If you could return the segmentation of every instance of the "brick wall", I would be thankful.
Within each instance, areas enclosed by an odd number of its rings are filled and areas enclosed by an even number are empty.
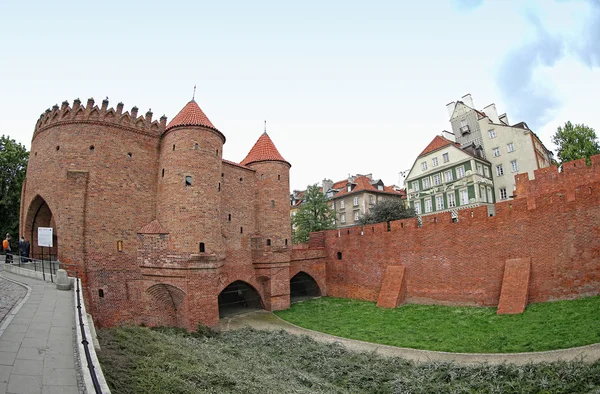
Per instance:
[[[496,204],[496,216],[489,218],[485,207],[459,211],[459,221],[453,224],[449,213],[424,217],[422,227],[418,227],[416,219],[392,222],[390,232],[385,224],[329,231],[324,234],[328,261],[327,274],[328,295],[377,301],[386,268],[391,265],[404,265],[407,288],[407,302],[494,306],[498,304],[506,259],[531,258],[531,272],[528,302],[540,302],[600,294],[600,156],[595,156],[591,168],[580,162],[565,165],[565,170],[559,174],[555,167],[536,171],[536,180],[527,182],[527,174],[517,176],[517,199]]]

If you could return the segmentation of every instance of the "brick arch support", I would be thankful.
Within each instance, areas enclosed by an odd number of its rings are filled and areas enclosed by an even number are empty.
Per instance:
[[[325,262],[318,261],[320,262],[307,263],[305,262],[292,262],[290,266],[289,277],[289,281],[296,275],[301,272],[303,272],[307,274],[313,278],[319,287],[322,296],[327,296],[326,275],[326,267]]]
[[[186,308],[187,294],[181,288],[165,283],[156,283],[151,285],[143,292],[146,299],[146,324],[153,326],[169,325],[170,326],[180,326],[186,313]]]

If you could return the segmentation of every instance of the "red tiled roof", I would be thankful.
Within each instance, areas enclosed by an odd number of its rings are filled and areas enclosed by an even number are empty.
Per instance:
[[[402,196],[404,193],[396,191],[391,186],[385,187],[384,185],[384,190],[378,190],[376,185],[372,185],[372,180],[365,176],[358,176],[353,182],[345,181],[336,182],[336,185],[342,184],[341,189],[338,193],[333,196],[333,198],[362,191],[368,191],[389,194],[393,194]],[[346,186],[348,183],[355,184],[354,188],[349,192],[348,191]]]
[[[460,145],[447,139],[444,137],[437,135],[436,136],[429,144],[419,155],[418,157],[420,157],[449,145],[454,145],[458,147],[460,146]]]
[[[253,169],[248,167],[241,164],[235,163],[235,162],[224,159],[222,159],[222,162],[225,164],[227,164],[238,167],[248,170],[252,171],[256,171]]]
[[[257,141],[248,154],[240,163],[241,165],[246,166],[252,163],[264,161],[281,161],[286,163],[291,166],[281,155],[266,132],[264,132]]]
[[[168,232],[163,229],[158,221],[159,220],[155,220],[140,229],[137,233],[140,234],[168,234]]]
[[[192,100],[186,104],[186,105],[171,121],[167,126],[166,130],[179,126],[202,126],[211,128],[217,130],[195,101]]]

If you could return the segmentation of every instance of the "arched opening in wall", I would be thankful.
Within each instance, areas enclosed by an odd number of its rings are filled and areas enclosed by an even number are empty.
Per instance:
[[[25,220],[24,233],[23,235],[30,244],[30,252],[29,257],[41,260],[43,251],[43,260],[58,260],[58,230],[57,230],[54,216],[50,208],[44,199],[38,195],[32,201],[27,211]],[[42,248],[38,246],[38,227],[49,227],[53,229],[52,244],[52,248],[46,247]],[[20,235],[14,234],[15,239],[20,238]]]
[[[227,286],[218,296],[219,314],[220,318],[232,316],[260,309],[263,309],[263,305],[262,300],[258,292],[252,286],[245,282],[241,281],[235,281]]]
[[[150,296],[151,300],[148,306],[155,321],[152,321],[153,325],[177,325],[177,312],[185,297],[185,292],[179,288],[168,284],[155,284],[146,289],[146,293]]]
[[[321,296],[320,288],[315,280],[311,276],[306,273],[301,271],[290,279],[290,302],[296,302]]]

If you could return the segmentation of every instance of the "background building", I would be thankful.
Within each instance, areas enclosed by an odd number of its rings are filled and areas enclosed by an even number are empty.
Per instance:
[[[323,189],[327,196],[331,201],[331,207],[336,211],[336,226],[339,228],[357,225],[361,217],[368,212],[377,202],[387,199],[405,199],[405,191],[393,185],[385,186],[381,179],[373,179],[372,174],[363,175],[359,174],[351,176],[346,180],[339,181],[334,183],[327,179],[323,180]]]
[[[528,173],[530,178],[534,179],[534,170],[546,167],[552,164],[553,153],[546,148],[534,132],[530,130],[524,121],[510,126],[507,114],[498,115],[495,104],[488,105],[481,111],[475,109],[471,95],[467,94],[459,101],[446,104],[455,140],[461,147],[474,145],[477,149],[481,148],[483,157],[491,163],[495,190],[495,197],[498,201],[512,198],[515,185],[514,175],[518,173]]]
[[[458,210],[483,205],[487,205],[489,214],[494,214],[494,186],[492,176],[492,167],[489,161],[482,158],[481,150],[475,148],[473,144],[461,148],[459,144],[437,135],[417,158],[405,180],[406,193],[410,207],[414,209],[417,216],[450,211],[454,219],[458,217]]]

